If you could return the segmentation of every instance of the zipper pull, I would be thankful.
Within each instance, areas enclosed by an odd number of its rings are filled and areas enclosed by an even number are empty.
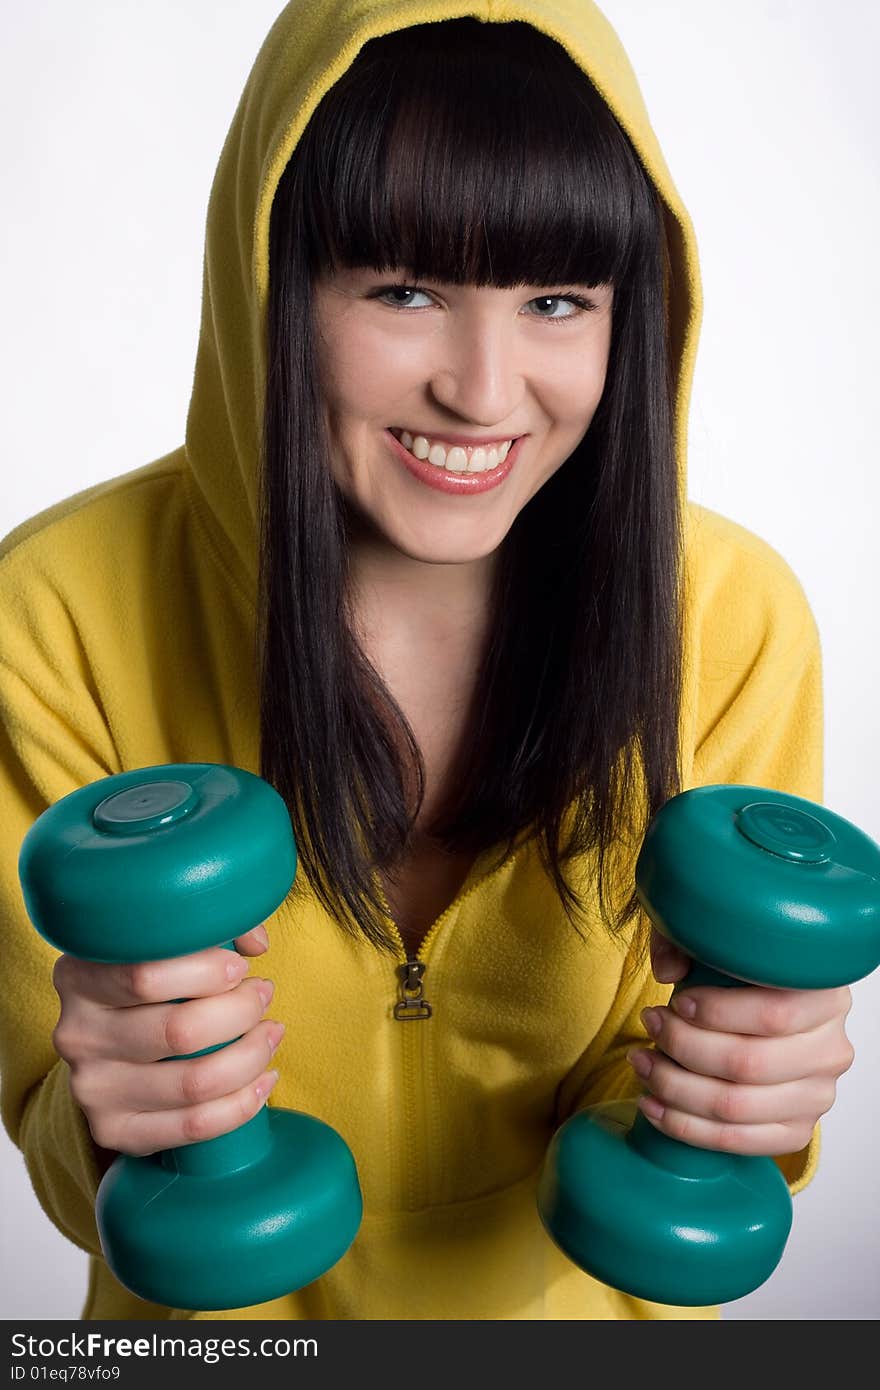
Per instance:
[[[418,960],[407,960],[406,964],[398,965],[397,972],[400,978],[400,997],[394,1008],[394,1018],[400,1020],[420,1019],[432,1017],[432,1006],[423,997],[423,987],[422,982],[426,966]]]

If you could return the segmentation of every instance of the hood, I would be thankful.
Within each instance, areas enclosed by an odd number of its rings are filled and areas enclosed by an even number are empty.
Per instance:
[[[675,411],[675,437],[682,509],[686,502],[686,460],[688,409],[702,307],[697,247],[691,221],[677,193],[655,135],[630,61],[608,20],[590,0],[531,0],[527,3],[450,3],[444,0],[292,0],[277,17],[254,62],[222,150],[212,186],[207,213],[201,323],[185,447],[193,503],[217,558],[251,606],[256,600],[257,568],[258,467],[265,383],[270,213],[277,185],[313,111],[368,40],[413,25],[469,16],[485,22],[525,21],[559,43],[590,79],[628,136],[662,200],[671,267],[669,302]]]

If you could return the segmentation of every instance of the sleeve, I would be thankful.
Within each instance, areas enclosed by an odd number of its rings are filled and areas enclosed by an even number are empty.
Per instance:
[[[801,585],[785,561],[765,543],[749,535],[747,548],[731,564],[728,537],[715,535],[714,572],[698,590],[703,602],[695,622],[695,698],[692,772],[684,787],[742,783],[787,792],[821,804],[823,793],[823,703],[821,646],[817,626]],[[625,1058],[632,1046],[652,1044],[639,1018],[643,1007],[668,1003],[673,987],[655,982],[641,942],[649,926],[646,916],[635,936],[614,1004],[601,1030],[585,1054],[562,1099],[566,1113],[603,1101],[638,1097],[643,1087]],[[821,1132],[818,1122],[808,1145],[799,1152],[775,1157],[793,1195],[803,1189],[817,1172]],[[719,551],[726,549],[724,575],[719,575]]]
[[[824,788],[824,717],[822,652],[818,628],[802,586],[786,562],[766,543],[748,536],[750,548],[704,616],[701,628],[696,742],[691,785],[750,784],[795,795],[822,804]],[[818,1122],[808,1145],[796,1153],[775,1157],[793,1195],[802,1190],[816,1174],[821,1144],[821,1128]]]
[[[634,1046],[652,1046],[652,1041],[641,1021],[641,1011],[647,1007],[667,1005],[674,986],[658,982],[652,974],[648,949],[651,922],[640,909],[621,972],[621,979],[611,1008],[598,1032],[561,1087],[557,1099],[557,1123],[578,1111],[602,1102],[637,1098],[644,1090],[641,1081],[627,1060],[627,1052]]]
[[[7,986],[0,997],[0,1115],[12,1142],[20,1149],[37,1198],[51,1221],[70,1241],[91,1254],[101,1254],[94,1213],[95,1196],[103,1169],[85,1117],[69,1091],[69,1066],[53,1051],[52,1036],[60,1012],[52,976],[58,953],[34,930],[25,910],[18,874],[18,858],[23,838],[37,817],[50,805],[76,788],[118,770],[113,743],[88,673],[70,614],[53,586],[25,573],[16,553],[0,562],[0,610],[4,615],[0,640],[0,859],[0,929]]]

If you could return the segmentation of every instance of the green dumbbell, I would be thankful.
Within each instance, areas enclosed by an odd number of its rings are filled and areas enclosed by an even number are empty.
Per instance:
[[[787,989],[818,989],[845,986],[871,973],[880,961],[880,847],[854,825],[809,800],[755,786],[717,785],[689,790],[670,799],[650,823],[635,869],[638,900],[657,929],[695,962],[673,993],[695,985],[734,987],[744,983]],[[539,1183],[538,1210],[547,1232],[572,1261],[608,1285],[651,1302],[703,1307],[734,1300],[759,1287],[778,1266],[791,1228],[792,1202],[783,1174],[772,1158],[703,1150],[672,1139],[655,1129],[630,1100],[593,1105],[564,1122],[550,1144]]]
[[[38,818],[22,842],[19,871],[25,905],[36,930],[57,949],[91,962],[124,963],[168,959],[220,945],[234,950],[233,941],[269,917],[284,900],[295,878],[297,855],[287,807],[279,794],[260,777],[235,767],[213,764],[171,764],[138,769],[105,778],[65,796]],[[301,1112],[263,1106],[253,1118],[226,1135],[141,1157],[120,1155],[104,1175],[96,1197],[96,1219],[106,1261],[119,1281],[142,1298],[181,1309],[210,1310],[250,1307],[307,1285],[335,1264],[354,1241],[362,1216],[361,1194],[353,1155],[339,1134],[326,1124]]]

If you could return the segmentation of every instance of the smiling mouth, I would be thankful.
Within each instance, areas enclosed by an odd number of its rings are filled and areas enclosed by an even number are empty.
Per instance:
[[[477,473],[491,471],[504,462],[510,449],[519,437],[515,436],[502,442],[489,445],[464,446],[451,444],[422,435],[414,435],[398,427],[389,427],[390,431],[415,459],[427,462],[438,468],[457,473]]]

